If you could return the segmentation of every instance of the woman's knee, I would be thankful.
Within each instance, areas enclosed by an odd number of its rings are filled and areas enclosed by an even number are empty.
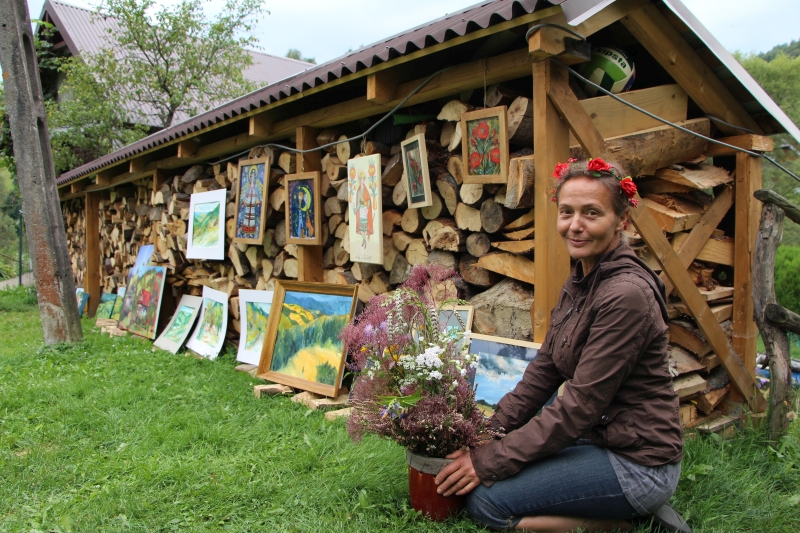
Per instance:
[[[483,485],[479,485],[466,496],[466,507],[468,511],[474,519],[495,530],[501,530],[513,528],[519,522],[519,518],[510,516],[495,504],[491,488]]]

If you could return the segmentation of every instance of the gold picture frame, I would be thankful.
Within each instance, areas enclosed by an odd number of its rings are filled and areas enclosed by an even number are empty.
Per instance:
[[[464,331],[472,330],[471,329],[474,317],[474,306],[470,305],[445,305],[439,309],[438,317],[440,328],[451,328],[462,325],[454,315],[458,314],[461,318],[464,324]],[[443,323],[443,318],[445,322]]]
[[[404,171],[403,177],[407,195],[408,208],[419,208],[429,206],[433,204],[430,175],[428,164],[425,134],[421,133],[401,142],[402,159]]]
[[[262,244],[266,220],[267,202],[269,191],[269,175],[271,163],[271,156],[261,158],[238,161],[238,179],[235,185],[236,189],[235,218],[236,223],[233,243]]]
[[[278,280],[275,284],[273,300],[257,376],[263,379],[334,398],[339,393],[346,357],[346,347],[338,339],[338,333],[352,320],[358,299],[356,286]],[[323,344],[305,345],[309,328],[324,328],[324,335],[328,335]]]
[[[499,106],[465,113],[461,115],[462,143],[463,184],[506,184],[509,165],[509,148],[507,118],[507,106]]]
[[[320,190],[321,177],[319,171],[286,175],[284,179],[287,194],[285,208],[286,244],[309,245],[322,245],[321,214],[322,208]],[[304,231],[311,234],[307,237],[301,236]],[[311,200],[307,201],[307,196],[311,196]]]

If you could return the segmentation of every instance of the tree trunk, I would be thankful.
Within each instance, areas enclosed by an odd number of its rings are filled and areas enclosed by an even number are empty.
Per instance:
[[[26,2],[19,0],[4,0],[0,5],[0,18],[5,21],[0,28],[0,63],[3,69],[6,104],[14,147],[19,185],[23,202],[23,214],[32,262],[45,343],[76,342],[83,339],[75,296],[75,289],[59,200],[36,56],[33,47],[34,40]],[[100,228],[87,228],[87,231],[98,232]]]

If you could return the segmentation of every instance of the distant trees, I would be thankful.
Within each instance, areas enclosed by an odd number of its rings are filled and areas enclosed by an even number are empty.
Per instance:
[[[302,57],[302,53],[297,49],[289,49],[286,55],[287,58],[289,58],[307,62],[312,64],[316,64],[315,58]]]

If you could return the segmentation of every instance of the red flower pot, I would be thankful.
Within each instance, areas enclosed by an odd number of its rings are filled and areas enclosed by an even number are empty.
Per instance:
[[[430,520],[443,521],[461,511],[464,506],[464,498],[460,496],[445,497],[437,493],[437,486],[435,482],[435,477],[442,468],[451,462],[451,460],[438,458],[433,458],[415,454],[407,450],[406,452],[409,476],[409,490],[412,508],[427,516]]]

